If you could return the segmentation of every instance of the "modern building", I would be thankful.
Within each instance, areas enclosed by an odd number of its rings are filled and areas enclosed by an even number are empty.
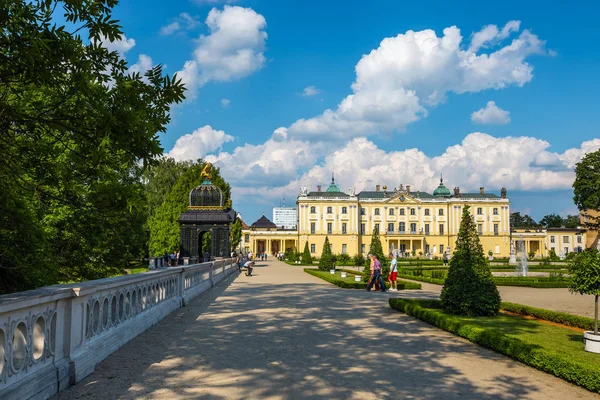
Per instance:
[[[274,207],[273,210],[273,222],[277,227],[285,229],[297,229],[297,219],[298,215],[296,207]]]

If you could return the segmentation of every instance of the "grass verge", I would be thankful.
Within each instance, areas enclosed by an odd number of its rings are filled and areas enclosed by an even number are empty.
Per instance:
[[[501,302],[501,309],[511,312],[557,323],[568,326],[580,328],[586,330],[593,330],[594,320],[591,318],[565,313],[542,309],[519,304],[506,302]],[[597,362],[600,363],[600,356]]]
[[[364,289],[366,285],[363,281],[357,282],[354,281],[354,277],[350,275],[345,278],[342,278],[339,270],[334,274],[332,274],[328,271],[321,271],[317,269],[304,268],[304,271],[319,278],[343,288],[358,289]],[[397,286],[399,290],[421,289],[421,284],[399,280],[397,282]],[[389,287],[389,283],[386,283],[386,287]]]
[[[595,392],[600,392],[600,356],[583,351],[582,335],[565,328],[553,326],[515,316],[502,314],[494,317],[469,317],[447,314],[441,307],[441,302],[434,300],[417,300],[390,298],[389,303],[392,308],[410,315],[490,349],[508,356],[523,363]]]

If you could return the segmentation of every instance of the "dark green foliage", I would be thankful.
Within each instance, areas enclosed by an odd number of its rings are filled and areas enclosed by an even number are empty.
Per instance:
[[[381,264],[382,268],[382,278],[386,281],[389,274],[390,267],[389,260],[387,256],[383,251],[377,228],[375,227],[372,232],[371,243],[369,249],[369,254],[376,255]],[[370,275],[370,260],[368,259],[364,262],[363,279],[364,282],[368,282]]]
[[[301,261],[303,265],[312,265],[312,258],[311,254],[309,250],[309,246],[308,242],[305,242],[304,251],[303,249],[302,257]]]
[[[349,275],[349,277],[344,279],[340,277],[339,272],[333,275],[328,271],[323,271],[315,269],[305,268],[304,271],[319,278],[343,288],[356,289],[364,289],[365,287],[364,283],[354,281],[353,276]],[[409,282],[405,281],[399,280],[397,282],[398,286],[398,290],[410,290],[421,289],[421,284]],[[386,287],[389,288],[389,283],[386,282]]]
[[[510,214],[510,224],[511,228],[538,228],[539,224],[528,215],[521,215],[520,212],[514,212]]]
[[[330,270],[335,268],[332,258],[331,248],[330,243],[327,236],[324,242],[323,248],[319,262],[319,270],[326,271]]]
[[[546,228],[561,228],[561,227],[574,229],[580,225],[579,215],[568,215],[564,218],[557,214],[550,214],[545,216],[540,220],[539,225]]]
[[[559,261],[560,259],[557,255],[554,249],[550,249],[549,253],[549,257],[551,261]]]
[[[469,211],[469,205],[464,208],[455,251],[451,259],[447,277],[440,297],[446,310],[454,314],[475,316],[494,315],[499,311],[500,303],[500,296],[485,258],[474,221]]]
[[[365,260],[363,256],[360,254],[356,254],[352,259],[352,265],[355,266],[359,266],[364,265]]]
[[[352,258],[347,254],[340,254],[336,256],[336,266],[351,266],[352,264]]]
[[[574,293],[586,294],[595,296],[595,313],[594,334],[598,336],[598,299],[600,295],[600,252],[596,249],[587,249],[581,253],[569,263],[569,271],[571,275],[571,280],[570,291]]]
[[[231,247],[235,250],[239,244],[241,240],[242,232],[242,224],[240,219],[238,218],[237,217],[231,229]]]
[[[433,300],[414,300],[395,298],[390,298],[389,303],[392,308],[410,315],[490,349],[508,356],[523,363],[561,378],[594,392],[600,392],[600,364],[589,361],[584,351],[578,349],[576,354],[572,350],[556,349],[554,341],[550,344],[541,340],[520,339],[517,334],[506,334],[491,322],[491,318],[472,318],[459,316],[446,313],[441,307],[441,302]],[[517,327],[528,323],[530,328],[522,327],[521,331],[526,332],[536,328],[537,322],[524,320],[518,317],[505,316],[506,320],[505,327],[511,324]]]
[[[575,172],[576,176],[573,185],[574,196],[573,200],[578,209],[587,216],[587,221],[584,222],[584,227],[594,230],[600,230],[600,213],[596,212],[600,210],[600,150],[586,154],[580,162],[576,164]],[[587,213],[587,211],[591,211],[596,213]]]

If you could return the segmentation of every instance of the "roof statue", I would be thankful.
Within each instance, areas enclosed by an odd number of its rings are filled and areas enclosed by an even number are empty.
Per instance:
[[[211,172],[212,164],[208,162],[209,163],[206,163],[201,173],[201,178],[206,181],[210,181],[212,178]]]

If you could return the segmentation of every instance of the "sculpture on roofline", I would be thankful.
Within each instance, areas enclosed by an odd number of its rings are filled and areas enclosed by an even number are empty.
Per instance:
[[[204,180],[209,180],[209,182],[212,178],[211,172],[212,164],[210,163],[206,163],[201,173],[201,178]]]

